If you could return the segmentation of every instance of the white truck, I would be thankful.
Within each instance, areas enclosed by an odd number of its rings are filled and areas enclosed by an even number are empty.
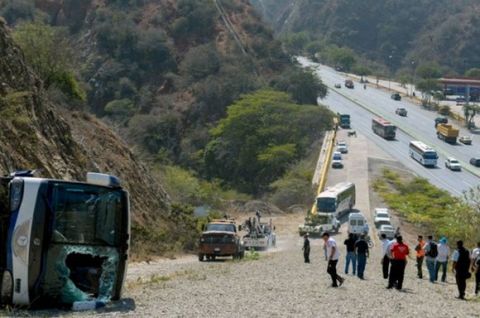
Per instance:
[[[305,219],[305,223],[299,225],[299,235],[302,236],[308,233],[311,237],[319,237],[325,232],[334,233],[338,233],[341,225],[340,221],[335,217],[333,213],[319,213],[308,215]]]

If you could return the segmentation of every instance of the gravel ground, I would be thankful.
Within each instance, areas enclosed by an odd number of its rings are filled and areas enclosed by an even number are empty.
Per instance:
[[[413,258],[409,260],[403,291],[386,290],[386,281],[382,278],[380,262],[380,247],[377,240],[367,264],[364,281],[343,273],[345,250],[343,244],[346,234],[346,224],[336,238],[342,254],[337,271],[347,279],[341,288],[330,288],[331,282],[326,272],[326,262],[323,255],[323,241],[312,239],[311,264],[303,264],[302,241],[296,233],[298,224],[302,222],[303,214],[278,216],[274,220],[278,234],[277,248],[267,253],[261,253],[260,259],[238,261],[226,260],[199,263],[195,256],[186,256],[173,260],[161,260],[130,265],[125,295],[125,299],[97,312],[72,313],[59,311],[21,312],[11,313],[16,316],[123,317],[328,317],[436,317],[480,317],[480,299],[473,296],[473,283],[471,279],[467,291],[468,302],[455,299],[457,293],[453,275],[448,273],[447,283],[429,284],[425,268],[424,280],[417,279]],[[368,193],[368,182],[355,182],[357,177],[365,178],[364,173],[355,173],[361,165],[368,169],[368,155],[363,153],[363,164],[349,166],[347,161],[346,169],[333,178],[347,178],[364,188],[357,188],[357,193]],[[371,211],[370,207],[379,204],[374,196],[370,196],[370,200],[359,204],[362,211]],[[350,149],[366,149],[365,140],[360,137],[352,140]],[[409,245],[413,248],[415,233],[408,233]],[[385,158],[376,149],[368,154]],[[361,155],[355,154],[356,160],[360,160]],[[370,165],[370,172],[375,166]]]

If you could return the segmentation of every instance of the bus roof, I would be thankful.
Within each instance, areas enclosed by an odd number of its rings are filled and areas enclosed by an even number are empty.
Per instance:
[[[384,119],[385,118],[378,117],[380,118],[373,118],[373,122],[374,121],[383,126],[396,126],[394,125],[390,122]]]
[[[423,142],[414,140],[415,141],[410,141],[410,146],[412,146],[412,145],[420,150],[424,152],[431,151],[435,152],[435,149],[432,148],[424,143]]]
[[[354,183],[350,182],[342,182],[330,187],[329,187],[318,195],[317,198],[328,198],[335,197],[338,195],[337,194],[355,187]]]

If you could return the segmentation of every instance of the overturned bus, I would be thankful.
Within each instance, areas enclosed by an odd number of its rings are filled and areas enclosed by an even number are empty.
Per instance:
[[[95,300],[101,302],[106,302],[120,298],[126,272],[130,233],[129,197],[127,192],[121,188],[119,180],[115,177],[109,175],[94,173],[87,173],[87,182],[73,182],[33,177],[30,171],[13,173],[2,179],[0,190],[0,259],[1,279],[0,294],[2,304],[35,307],[67,306],[79,301]]]

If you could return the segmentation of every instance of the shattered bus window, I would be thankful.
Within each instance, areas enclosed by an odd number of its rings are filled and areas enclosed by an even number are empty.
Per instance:
[[[53,186],[52,197],[52,208],[55,213],[53,228],[52,243],[47,256],[47,271],[45,279],[45,295],[56,298],[62,303],[71,303],[95,298],[100,301],[108,302],[112,296],[117,282],[117,276],[119,257],[116,247],[120,242],[120,232],[118,228],[122,223],[122,193],[118,191],[81,184],[58,183]],[[60,295],[56,295],[60,289]]]

